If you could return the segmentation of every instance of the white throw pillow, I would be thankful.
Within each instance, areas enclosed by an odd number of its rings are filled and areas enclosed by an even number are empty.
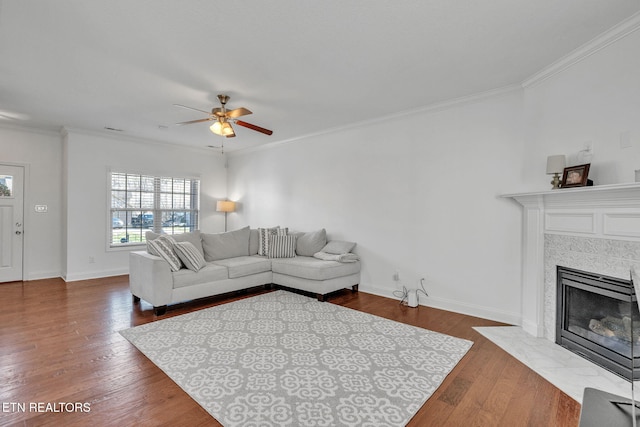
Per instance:
[[[320,251],[325,253],[334,254],[345,254],[350,252],[357,244],[353,242],[333,240],[328,242],[327,245]]]
[[[163,235],[155,239],[147,242],[148,248],[150,248],[149,252],[155,254],[168,262],[171,270],[174,271],[178,271],[182,267],[182,263],[174,248],[176,242],[169,236]]]

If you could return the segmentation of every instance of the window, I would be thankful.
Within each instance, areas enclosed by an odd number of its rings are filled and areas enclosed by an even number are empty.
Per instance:
[[[0,175],[0,197],[10,197],[14,194],[12,194],[13,180],[13,176],[9,175]]]
[[[198,228],[199,206],[199,180],[191,179],[152,176],[146,175],[113,172],[110,174],[111,182],[110,209],[109,214],[111,219],[110,236],[110,246],[114,247],[144,243],[146,231],[168,234],[178,234],[192,231]]]

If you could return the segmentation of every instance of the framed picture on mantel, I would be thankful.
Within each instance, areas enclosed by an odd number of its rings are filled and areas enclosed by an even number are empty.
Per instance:
[[[562,181],[561,188],[565,188],[586,186],[588,182],[588,176],[590,164],[583,164],[564,168]]]

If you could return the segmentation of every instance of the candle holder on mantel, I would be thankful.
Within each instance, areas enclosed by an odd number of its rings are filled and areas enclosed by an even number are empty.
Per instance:
[[[552,185],[552,189],[559,189],[561,181],[560,176],[563,172],[566,164],[566,160],[565,155],[551,155],[553,156],[548,156],[547,161],[546,173],[549,175],[554,175],[552,181],[550,182]]]

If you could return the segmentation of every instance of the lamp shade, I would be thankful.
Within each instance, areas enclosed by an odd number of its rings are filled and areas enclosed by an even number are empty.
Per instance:
[[[563,173],[566,164],[565,155],[551,155],[553,156],[548,156],[547,161],[546,173],[549,174]]]
[[[221,212],[234,212],[235,210],[235,202],[226,200],[228,201],[217,201],[216,207],[216,211]]]

